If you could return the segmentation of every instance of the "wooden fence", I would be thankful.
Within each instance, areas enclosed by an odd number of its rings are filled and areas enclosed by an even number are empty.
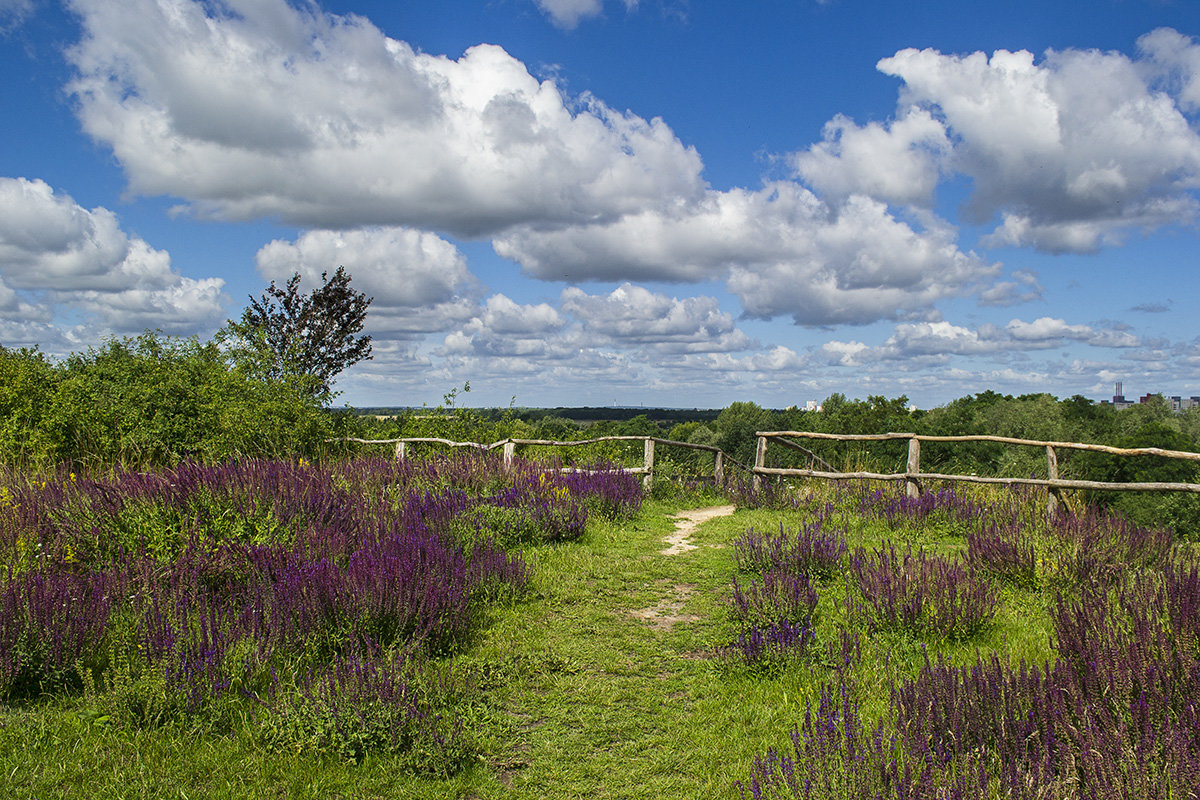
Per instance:
[[[401,461],[409,456],[409,445],[423,443],[488,452],[500,449],[506,466],[512,463],[520,446],[574,447],[611,441],[643,441],[643,466],[628,468],[631,473],[643,475],[643,488],[650,490],[654,478],[656,445],[710,452],[715,455],[713,479],[718,486],[725,486],[727,466],[732,465],[752,473],[757,487],[764,476],[800,477],[833,480],[858,480],[905,481],[907,495],[914,498],[921,494],[923,480],[1010,485],[1046,486],[1048,514],[1055,514],[1063,500],[1062,491],[1068,489],[1119,491],[1175,491],[1200,493],[1200,484],[1177,482],[1111,482],[1065,479],[1059,477],[1057,450],[1080,450],[1123,456],[1158,456],[1200,462],[1200,453],[1168,450],[1153,447],[1126,449],[1096,444],[1042,441],[985,435],[939,436],[904,433],[868,434],[834,434],[803,431],[758,432],[755,462],[752,467],[735,460],[717,447],[646,436],[609,436],[573,441],[529,439],[507,439],[490,444],[459,442],[434,437],[418,437],[372,440],[348,437],[329,441],[395,445],[395,457]],[[1045,448],[1047,463],[1047,478],[1016,478],[922,472],[920,468],[921,442],[985,442]],[[812,451],[791,439],[810,439],[844,441],[885,441],[908,440],[908,455],[905,471],[896,473],[854,472],[838,471]],[[811,463],[825,466],[823,470],[766,467],[768,442],[806,453]]]
[[[765,475],[805,477],[838,480],[854,479],[861,480],[905,481],[907,496],[918,497],[922,490],[921,481],[929,479],[972,483],[1043,486],[1047,488],[1048,513],[1055,514],[1062,500],[1062,489],[1079,489],[1117,491],[1176,491],[1200,493],[1200,484],[1177,482],[1109,482],[1063,479],[1059,477],[1057,450],[1081,450],[1123,456],[1157,456],[1187,460],[1200,463],[1200,453],[1168,450],[1153,447],[1126,449],[1096,444],[1041,441],[984,435],[938,436],[903,433],[871,434],[834,434],[798,431],[757,432],[758,441],[753,472],[757,482]],[[841,441],[908,441],[908,457],[905,471],[901,473],[841,472],[832,469],[824,470],[772,468],[766,466],[767,444],[772,441],[790,448],[808,451],[794,442],[790,438],[817,439]],[[1046,448],[1047,478],[1011,478],[922,472],[920,468],[921,442],[988,442]]]
[[[725,485],[727,465],[737,466],[751,473],[751,467],[734,459],[719,449],[712,446],[645,436],[626,435],[622,436],[608,436],[576,441],[565,441],[526,439],[507,439],[490,444],[471,442],[457,442],[445,439],[428,437],[418,437],[372,440],[350,437],[326,440],[331,442],[340,441],[367,444],[395,444],[395,458],[402,460],[408,457],[409,445],[421,443],[436,444],[453,448],[471,448],[485,453],[501,448],[505,466],[511,465],[518,447],[533,446],[573,447],[610,441],[643,441],[643,466],[627,468],[630,473],[643,475],[643,487],[649,492],[654,478],[656,445],[668,446],[710,452],[715,455],[713,480],[719,486]],[[573,467],[564,471],[574,471]]]

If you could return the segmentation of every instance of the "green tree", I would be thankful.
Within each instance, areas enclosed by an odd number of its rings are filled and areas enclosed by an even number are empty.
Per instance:
[[[0,458],[8,463],[25,466],[41,460],[52,447],[48,431],[44,424],[45,412],[55,391],[57,375],[53,367],[43,354],[34,349],[9,350],[0,345]]]
[[[307,376],[312,378],[312,393],[328,396],[333,378],[346,368],[362,360],[371,358],[371,335],[359,335],[364,327],[367,309],[373,299],[350,287],[351,276],[340,266],[331,278],[322,272],[322,285],[306,294],[299,292],[300,276],[297,272],[281,288],[273,281],[261,298],[250,297],[251,302],[240,320],[228,322],[221,337],[234,343],[234,353],[240,358],[265,370],[264,377],[278,379],[287,376]]]
[[[915,423],[908,409],[908,397],[903,395],[892,399],[881,396],[869,396],[867,400],[848,401],[843,394],[835,393],[827,398],[818,413],[809,414],[811,429],[817,432],[844,434],[879,434],[893,432],[913,432]],[[903,463],[907,453],[907,445],[902,441],[883,443],[863,443],[859,442],[837,443],[814,442],[812,450],[826,460],[847,469],[867,468],[891,471]]]
[[[720,412],[712,427],[716,434],[716,446],[742,463],[753,465],[757,446],[757,432],[769,429],[772,418],[770,411],[762,408],[752,401],[738,401],[732,403]]]

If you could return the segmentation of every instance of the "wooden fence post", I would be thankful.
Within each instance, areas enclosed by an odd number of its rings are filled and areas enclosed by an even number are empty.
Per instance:
[[[716,486],[720,488],[725,485],[724,470],[724,453],[720,450],[715,454],[714,473],[714,478]]]
[[[755,467],[760,468],[765,467],[765,460],[767,444],[767,436],[758,435],[755,459]],[[755,491],[761,489],[762,483],[762,475],[755,473],[753,479],[753,487]]]
[[[395,456],[396,460],[402,462],[406,459],[406,443],[401,441],[396,443]]]
[[[651,491],[653,480],[654,457],[655,443],[652,438],[647,437],[644,443],[644,463],[645,473],[643,479],[643,488],[647,493]]]
[[[1057,487],[1047,486],[1047,512],[1048,518],[1052,520],[1058,512],[1060,501],[1060,495]],[[1047,467],[1048,479],[1055,480],[1059,478],[1058,464],[1055,450],[1053,446],[1046,445],[1047,461]]]
[[[916,475],[920,473],[920,440],[914,437],[909,440],[909,445],[906,472],[906,496],[910,498],[918,498],[921,494],[921,485]]]
[[[515,442],[509,440],[504,443],[503,450],[503,466],[506,471],[511,469],[513,461],[515,457]]]

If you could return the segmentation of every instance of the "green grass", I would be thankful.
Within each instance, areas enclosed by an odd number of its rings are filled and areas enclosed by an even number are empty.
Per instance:
[[[833,670],[819,662],[772,673],[752,670],[719,656],[738,631],[725,605],[735,571],[732,542],[749,528],[774,529],[803,522],[805,512],[740,511],[702,525],[691,538],[697,549],[671,556],[661,555],[681,502],[654,501],[634,520],[616,524],[594,519],[580,541],[526,549],[533,579],[529,596],[492,611],[489,624],[455,664],[480,687],[482,700],[466,714],[479,754],[477,762],[450,779],[414,777],[399,772],[391,758],[369,756],[358,765],[314,754],[268,751],[240,732],[223,736],[172,725],[149,731],[128,730],[90,717],[86,699],[49,699],[21,707],[0,707],[0,796],[18,798],[548,798],[733,798],[755,757],[783,743]],[[863,659],[853,668],[866,713],[881,712],[892,681],[912,675],[935,649],[962,664],[995,650],[1036,662],[1050,656],[1044,595],[1034,591],[1006,589],[995,623],[974,639],[955,643],[925,643],[901,632],[862,637]],[[879,522],[851,518],[851,545],[873,546],[886,537],[944,551],[966,547],[963,538],[928,530],[890,531]],[[829,642],[848,621],[835,599],[854,591],[844,577],[820,583],[819,638]]]

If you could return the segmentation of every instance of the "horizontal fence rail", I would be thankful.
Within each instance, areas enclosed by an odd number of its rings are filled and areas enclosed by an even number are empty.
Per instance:
[[[438,444],[452,448],[470,448],[485,452],[502,449],[504,465],[511,465],[518,446],[573,447],[611,441],[643,441],[643,467],[625,468],[630,473],[643,475],[643,486],[647,491],[651,488],[655,470],[655,446],[661,445],[714,453],[714,481],[719,486],[725,485],[725,468],[728,463],[749,473],[753,471],[751,467],[738,461],[714,446],[671,440],[648,436],[628,435],[614,435],[581,440],[564,441],[533,439],[507,439],[489,444],[473,442],[461,442],[431,437],[411,437],[388,439],[365,439],[354,437],[345,437],[325,440],[329,442],[349,442],[365,444],[395,444],[395,458],[402,461],[408,457],[408,445],[420,443]],[[582,469],[564,468],[565,472],[588,471]]]
[[[970,483],[1043,486],[1047,488],[1048,513],[1055,514],[1062,500],[1061,491],[1067,489],[1118,491],[1170,491],[1200,493],[1200,484],[1180,482],[1112,482],[1066,479],[1059,477],[1057,451],[1067,449],[1097,452],[1121,456],[1155,456],[1200,462],[1200,453],[1148,447],[1142,448],[1120,448],[1097,444],[1031,440],[989,435],[936,436],[907,433],[865,434],[836,434],[800,431],[757,432],[758,442],[755,464],[752,471],[757,476],[789,476],[837,480],[857,480],[906,481],[906,494],[911,497],[919,496],[922,490],[921,480],[939,480]],[[805,449],[791,442],[791,438],[843,441],[908,441],[908,457],[905,471],[898,473],[842,472],[830,468],[826,470],[775,468],[766,467],[767,444],[771,441],[796,449]],[[1046,448],[1047,478],[1014,478],[920,472],[920,448],[921,442],[986,442]]]

